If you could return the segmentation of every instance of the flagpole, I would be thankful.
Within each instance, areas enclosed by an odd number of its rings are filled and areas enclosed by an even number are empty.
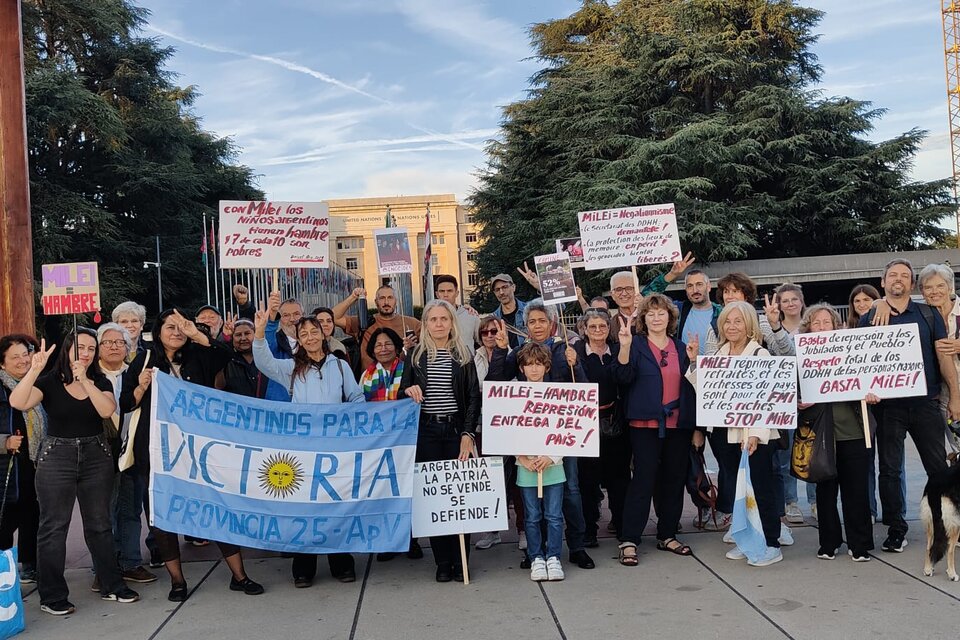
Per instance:
[[[203,260],[205,273],[206,287],[206,299],[208,306],[211,302],[210,291],[210,284],[209,263],[208,258],[209,248],[207,240],[207,215],[205,211],[203,214],[203,240],[202,244],[203,254]]]
[[[210,241],[208,245],[211,251],[213,268],[214,300],[220,299],[217,279],[217,263],[218,258],[217,253],[217,246],[215,240],[216,235],[215,228],[215,222],[211,217],[209,237]]]

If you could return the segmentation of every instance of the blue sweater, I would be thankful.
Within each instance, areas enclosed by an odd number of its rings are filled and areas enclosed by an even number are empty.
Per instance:
[[[293,387],[292,401],[299,403],[338,404],[345,402],[365,402],[364,394],[353,376],[349,366],[345,365],[334,355],[328,355],[319,372],[314,366],[308,369],[304,377],[291,378],[295,364],[292,359],[279,359],[273,356],[265,339],[256,339],[253,344],[254,360],[258,369],[283,387],[284,391]]]

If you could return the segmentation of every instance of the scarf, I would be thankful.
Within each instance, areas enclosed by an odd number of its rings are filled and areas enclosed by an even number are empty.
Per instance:
[[[47,417],[40,403],[35,407],[23,412],[25,421],[29,451],[29,456],[30,460],[36,462],[41,442],[46,435],[47,431]],[[7,371],[0,369],[0,381],[10,392],[16,387],[19,381],[13,378]],[[15,411],[11,406],[10,410]]]
[[[371,363],[361,376],[360,384],[367,401],[377,401],[398,400],[400,385],[404,367],[404,361],[397,358],[389,370],[385,368],[378,362]]]

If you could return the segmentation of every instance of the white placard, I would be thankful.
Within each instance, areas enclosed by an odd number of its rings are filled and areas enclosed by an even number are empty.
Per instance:
[[[328,268],[329,211],[327,203],[319,202],[219,201],[219,268]]]
[[[599,457],[599,424],[598,385],[594,383],[538,383],[514,381],[508,382],[484,381],[482,387],[483,400],[482,409],[483,448],[486,453],[505,455],[540,455],[582,457]]]
[[[388,275],[402,273],[412,273],[413,269],[410,246],[406,228],[400,227],[390,227],[374,230],[374,236],[378,269],[379,275]]]
[[[584,255],[584,267],[589,270],[595,270],[676,261],[682,258],[674,203],[655,205],[580,212],[578,216]]]
[[[797,391],[796,358],[788,356],[697,356],[697,425],[707,427],[725,427],[795,429],[797,422]]]
[[[576,285],[570,258],[566,252],[536,256],[534,260],[541,288],[541,296],[545,304],[560,304],[577,301]]]
[[[926,395],[927,387],[918,330],[915,324],[867,327],[835,331],[800,334],[795,337],[797,357],[800,373],[800,394],[803,402],[828,402],[862,400],[870,392],[883,399]]]
[[[503,459],[498,457],[472,458],[466,461],[448,460],[415,463],[413,504],[412,511],[412,532],[414,537],[424,537],[506,530],[508,526]]]

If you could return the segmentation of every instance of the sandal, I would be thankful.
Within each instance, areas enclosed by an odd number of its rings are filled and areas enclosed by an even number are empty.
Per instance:
[[[668,551],[677,555],[684,556],[692,556],[692,549],[687,545],[681,543],[675,538],[672,537],[665,540],[658,540],[657,545],[657,549],[663,551]],[[671,545],[675,542],[675,546]]]
[[[637,548],[636,544],[629,542],[624,542],[619,545],[619,563],[624,566],[637,566],[639,561],[637,554]]]

